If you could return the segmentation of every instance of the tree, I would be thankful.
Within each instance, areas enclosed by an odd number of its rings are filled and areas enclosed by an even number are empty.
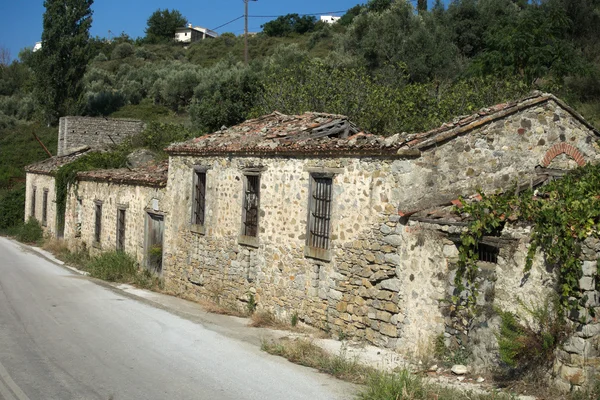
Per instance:
[[[418,0],[417,4],[417,8],[419,13],[422,13],[427,11],[427,0]]]
[[[36,99],[42,108],[43,113],[48,123],[55,123],[59,117],[74,111],[82,93],[82,81],[89,59],[89,31],[92,20],[92,13],[91,6],[94,0],[45,0],[44,5],[46,9],[43,17],[42,50],[32,54],[32,64],[35,75]]]
[[[298,14],[287,14],[265,24],[261,26],[263,28],[263,32],[268,36],[285,36],[293,33],[302,34],[313,31],[316,23],[316,18],[313,16],[301,16]]]
[[[0,67],[5,67],[9,65],[11,60],[11,57],[9,49],[5,48],[4,46],[0,46]]]
[[[356,16],[360,15],[361,11],[363,10],[363,6],[359,4],[349,9],[341,18],[338,22],[341,25],[346,26],[350,25]]]
[[[146,32],[146,40],[150,43],[155,43],[173,41],[176,29],[180,27],[184,27],[187,23],[187,19],[177,10],[171,10],[167,9],[163,10],[158,9],[148,18]]]

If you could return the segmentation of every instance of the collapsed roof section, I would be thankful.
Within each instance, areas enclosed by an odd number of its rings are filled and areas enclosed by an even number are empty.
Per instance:
[[[232,154],[250,156],[273,155],[286,155],[341,156],[339,157],[362,156],[406,158],[420,157],[421,152],[444,143],[497,120],[509,116],[525,109],[541,105],[549,101],[554,101],[598,136],[600,133],[571,108],[553,95],[538,92],[527,98],[514,102],[505,103],[482,109],[473,115],[460,117],[435,129],[425,132],[413,134],[396,134],[390,137],[384,137],[363,132],[345,116],[332,114],[314,113],[305,113],[301,115],[287,115],[277,112],[255,119],[248,120],[238,125],[180,143],[173,144],[166,149],[170,155],[215,155]]]
[[[119,184],[164,188],[167,184],[168,170],[168,161],[165,160],[158,163],[151,163],[138,168],[130,169],[119,169],[96,170],[77,173],[78,180]]]
[[[32,173],[46,175],[54,175],[61,167],[70,163],[76,160],[83,155],[88,153],[90,151],[90,147],[84,147],[62,156],[54,156],[45,160],[29,165],[24,168],[27,173]]]

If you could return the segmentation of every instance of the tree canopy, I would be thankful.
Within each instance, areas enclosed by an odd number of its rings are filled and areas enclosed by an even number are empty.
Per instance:
[[[302,34],[313,31],[316,23],[316,17],[312,16],[301,16],[298,14],[287,14],[265,24],[261,26],[263,28],[263,32],[268,36],[285,36],[293,33]]]
[[[91,6],[94,0],[45,0],[44,5],[46,10],[43,17],[42,49],[33,54],[30,61],[35,73],[35,88],[36,98],[47,122],[54,123],[59,117],[75,111],[82,92],[82,79],[84,75],[90,58],[89,47],[89,31],[92,21],[92,13]]]
[[[149,43],[155,43],[168,42],[173,40],[177,28],[183,27],[187,24],[187,20],[178,10],[172,9],[174,10],[165,9],[163,10],[159,9],[150,16],[147,21],[147,27],[145,31],[146,35],[146,41]]]

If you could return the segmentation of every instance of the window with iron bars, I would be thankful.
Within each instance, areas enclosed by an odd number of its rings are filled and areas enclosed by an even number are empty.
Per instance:
[[[206,171],[194,170],[194,198],[193,209],[192,224],[201,225],[205,224],[206,196]]]
[[[330,246],[330,229],[333,181],[332,177],[328,176],[311,175],[311,185],[309,209],[308,232],[307,243],[309,247],[314,248],[328,250]]]
[[[100,243],[101,239],[102,219],[102,203],[100,202],[96,202],[95,205],[95,223],[94,236],[94,240],[96,243]]]
[[[117,209],[117,238],[116,249],[120,251],[125,251],[125,244],[126,210],[124,209]]]
[[[479,243],[477,247],[478,253],[479,261],[487,262],[497,264],[498,261],[499,249],[498,247],[481,243]]]
[[[33,186],[32,189],[31,203],[30,212],[30,216],[35,218],[36,206],[36,190],[37,190],[35,186]]]
[[[256,174],[247,174],[245,177],[245,187],[243,207],[242,232],[242,236],[258,237],[258,225],[260,193],[260,175]]]
[[[46,226],[47,224],[47,218],[48,198],[48,189],[44,189],[43,192],[42,212],[42,226]]]

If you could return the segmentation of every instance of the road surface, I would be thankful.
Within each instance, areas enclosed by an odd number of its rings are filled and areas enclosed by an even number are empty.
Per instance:
[[[334,379],[261,352],[256,346],[224,336],[199,324],[123,295],[54,264],[7,239],[0,237],[0,399],[10,400],[81,399],[90,400],[161,399],[236,399],[284,400],[293,399],[351,399],[349,386]]]

